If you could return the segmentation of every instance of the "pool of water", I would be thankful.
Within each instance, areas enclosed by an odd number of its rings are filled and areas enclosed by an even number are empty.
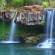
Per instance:
[[[19,44],[0,44],[0,55],[55,55],[55,49],[40,49],[33,47],[28,47],[22,44],[23,45]]]

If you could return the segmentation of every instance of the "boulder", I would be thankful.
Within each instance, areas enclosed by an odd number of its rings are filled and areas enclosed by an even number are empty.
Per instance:
[[[31,11],[32,7],[33,6],[24,6],[24,10],[28,10]]]
[[[32,5],[30,6],[24,6],[24,10],[26,10],[33,11],[31,10],[38,11],[42,11],[44,9],[43,6],[37,5]]]

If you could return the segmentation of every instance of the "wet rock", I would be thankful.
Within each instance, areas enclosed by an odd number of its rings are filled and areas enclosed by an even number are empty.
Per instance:
[[[25,40],[25,43],[35,44],[37,41],[36,37],[32,36],[31,37],[27,37]]]
[[[20,41],[18,42],[24,43],[25,42],[24,37],[20,36],[17,36],[13,39],[16,41]]]

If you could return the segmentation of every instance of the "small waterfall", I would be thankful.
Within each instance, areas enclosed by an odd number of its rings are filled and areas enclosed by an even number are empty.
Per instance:
[[[14,19],[18,17],[16,17],[17,13],[18,12],[14,12],[12,13],[10,18],[12,19],[11,22],[11,26],[10,30],[11,28],[9,36],[7,41],[1,41],[0,43],[19,43],[21,42],[15,41],[14,42],[14,38],[16,27],[16,25],[14,21],[16,20]]]
[[[53,44],[53,24],[54,14],[54,10],[47,10],[47,23],[46,36],[47,37],[46,40],[43,42],[38,44],[37,47],[40,48],[52,48],[53,47],[52,42]]]
[[[11,41],[13,41],[14,36],[16,27],[15,21],[14,23],[17,13],[15,12],[11,14],[11,20],[12,18],[11,23],[11,25],[10,30],[11,28],[9,38],[8,40]]]
[[[15,32],[16,25],[14,21],[14,18],[11,23],[11,29],[9,39],[9,41],[13,41],[13,37]]]
[[[14,38],[16,26],[15,21],[14,23],[17,13],[15,12],[16,13],[12,13],[12,18],[11,16],[12,19],[11,24],[11,28],[9,37],[8,42],[11,43],[16,43],[14,40]]]
[[[53,25],[54,13],[54,9],[52,13],[50,10],[51,14],[51,17],[52,15],[51,20],[50,25],[51,23],[50,28],[50,41],[49,41],[51,44],[52,45],[53,37]],[[51,46],[51,47],[52,47],[52,46]]]

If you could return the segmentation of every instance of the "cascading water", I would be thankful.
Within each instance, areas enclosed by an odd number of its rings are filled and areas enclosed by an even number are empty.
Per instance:
[[[46,31],[47,29],[46,33],[46,37],[47,37],[45,41],[41,43],[40,43],[36,46],[39,48],[53,48],[52,42],[53,43],[54,43],[53,40],[53,24],[54,14],[54,10],[47,10],[47,27]]]
[[[12,21],[11,21],[11,31],[10,31],[9,41],[13,41],[13,37],[15,32],[16,25],[14,21],[15,21],[15,17],[13,17]],[[12,16],[14,16],[13,14]],[[15,14],[16,15],[16,14]]]
[[[17,12],[13,13],[11,18],[13,18],[11,22],[11,28],[9,38],[7,42],[8,43],[19,43],[16,41],[14,41],[14,37],[16,26],[15,21],[14,23],[17,13],[15,13]]]
[[[11,20],[12,18],[11,23],[11,28],[9,36],[7,41],[1,41],[1,43],[21,43],[17,41],[14,41],[14,37],[16,26],[15,21],[14,23],[17,13],[15,12],[11,14]]]

